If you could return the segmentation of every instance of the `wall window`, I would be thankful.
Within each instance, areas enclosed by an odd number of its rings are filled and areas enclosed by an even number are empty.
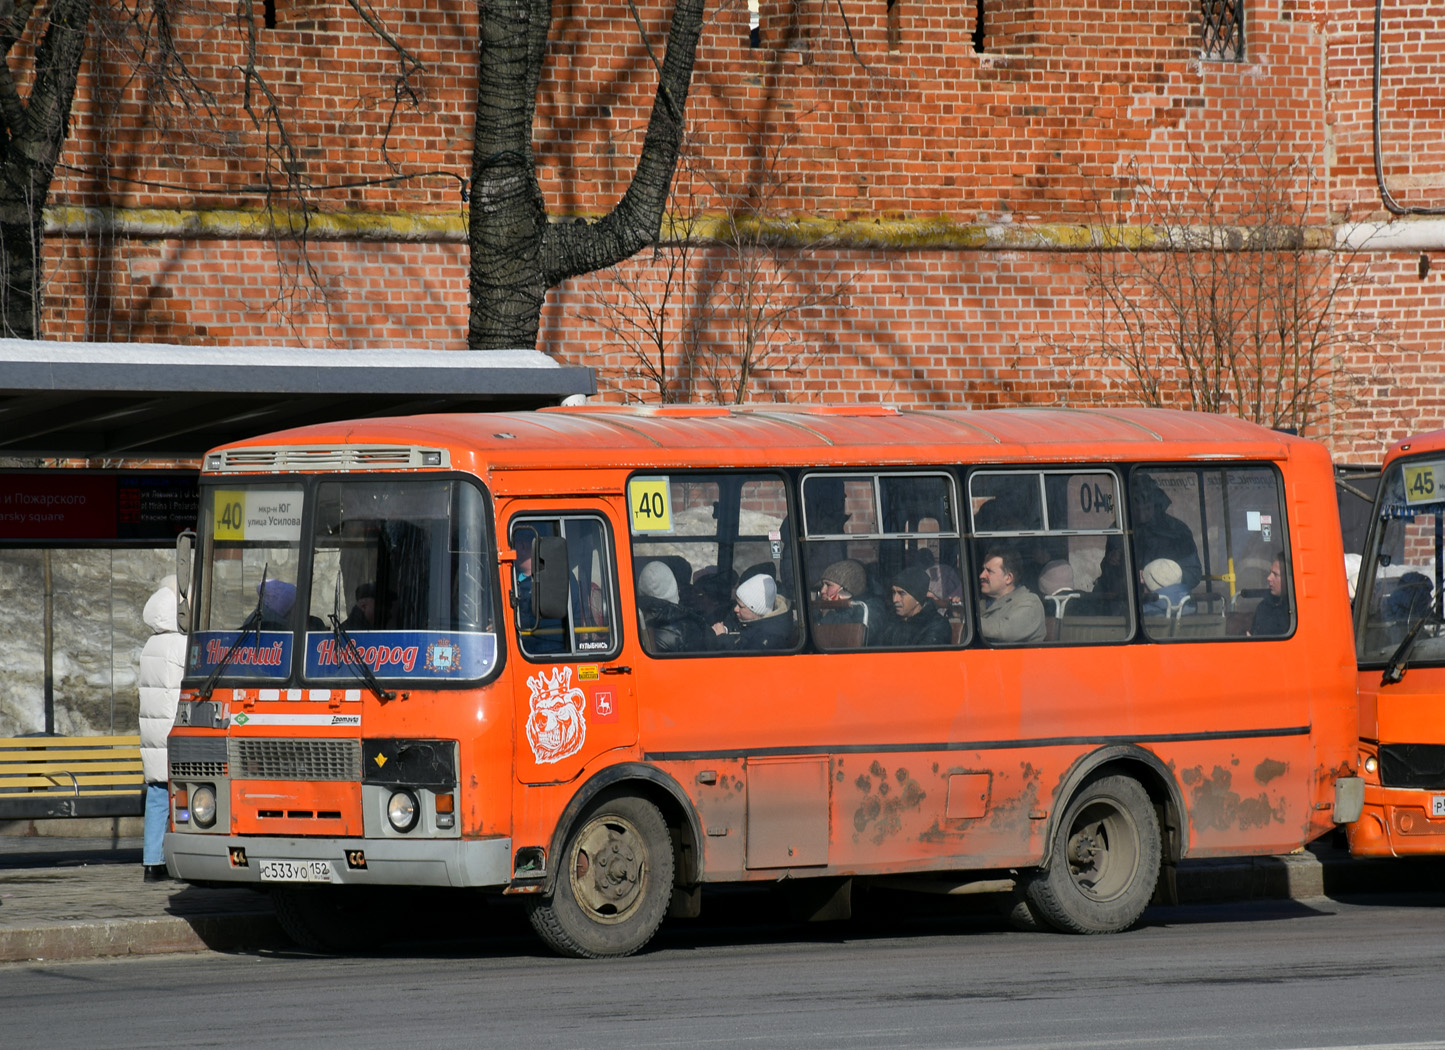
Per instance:
[[[801,637],[787,481],[776,474],[708,474],[640,475],[630,479],[628,492],[633,564],[639,628],[644,650],[653,655],[707,652],[753,653],[794,649]]]
[[[521,650],[530,658],[557,660],[598,659],[616,651],[618,640],[613,611],[616,607],[611,533],[605,521],[592,515],[513,518],[509,542],[518,555],[513,566],[515,607],[513,613]],[[561,536],[567,540],[567,567],[570,589],[567,615],[560,619],[538,618],[532,607],[534,565],[532,559],[533,539],[539,536]]]
[[[1131,634],[1133,622],[1128,583],[1128,558],[1124,543],[1117,475],[1110,470],[975,471],[968,480],[974,554],[977,569],[978,633],[987,643],[999,645],[1057,642],[1091,643],[1126,640]]]
[[[1200,0],[1201,28],[1201,52],[1204,59],[1225,61],[1242,61],[1244,57],[1243,0]]]
[[[822,649],[871,648],[931,648],[958,644],[967,636],[955,482],[945,473],[866,473],[809,475],[802,480],[803,550],[809,597],[809,621],[815,645]]]

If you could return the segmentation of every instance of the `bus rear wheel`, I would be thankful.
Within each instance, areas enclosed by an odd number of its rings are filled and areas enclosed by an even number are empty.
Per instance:
[[[581,819],[566,841],[551,898],[529,903],[529,918],[534,929],[553,950],[568,956],[590,958],[627,956],[639,950],[652,938],[667,913],[673,888],[674,858],[668,829],[658,808],[643,799],[621,796],[600,801]]]
[[[1161,841],[1157,815],[1147,793],[1137,781],[1124,775],[1110,775],[1086,783],[1074,796],[1056,827],[1049,869],[1034,876],[1025,889],[1027,898],[1040,918],[1061,931],[1087,934],[1121,932],[1136,923],[1153,896],[1161,865]]]

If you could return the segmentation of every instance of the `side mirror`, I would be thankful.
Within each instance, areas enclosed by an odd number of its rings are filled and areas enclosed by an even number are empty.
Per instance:
[[[176,545],[177,615],[178,626],[181,633],[188,633],[191,613],[188,596],[191,592],[193,581],[193,559],[196,537],[194,530],[187,529],[177,535]]]
[[[570,591],[569,566],[566,541],[563,537],[537,536],[533,543],[533,613],[537,620],[549,619],[560,620],[567,616]]]

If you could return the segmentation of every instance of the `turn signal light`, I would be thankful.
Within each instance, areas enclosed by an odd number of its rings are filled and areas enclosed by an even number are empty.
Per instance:
[[[455,802],[453,793],[435,795],[435,809],[437,817],[436,823],[438,828],[447,829],[454,827],[455,823],[454,806]]]

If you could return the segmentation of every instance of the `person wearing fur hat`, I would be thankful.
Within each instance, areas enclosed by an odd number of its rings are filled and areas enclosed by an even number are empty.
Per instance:
[[[979,588],[983,598],[979,619],[979,632],[987,641],[1007,643],[1034,642],[1043,641],[1046,637],[1044,609],[1040,598],[1018,582],[1020,571],[1017,553],[1011,548],[995,547],[985,553],[979,579]]]
[[[650,652],[695,652],[708,649],[706,627],[703,621],[679,604],[679,590],[676,576],[666,563],[653,559],[644,565],[638,577],[638,606]]]
[[[884,626],[875,644],[887,647],[935,647],[948,645],[951,639],[950,626],[929,595],[930,580],[926,570],[920,566],[912,566],[899,571],[891,580],[891,593],[894,615]]]
[[[862,623],[869,626],[869,630],[876,631],[889,619],[889,613],[880,601],[865,594],[867,587],[866,568],[854,559],[844,559],[832,563],[823,570],[820,578],[819,597],[821,604],[814,614],[814,623],[822,625],[841,623]]]
[[[786,597],[779,593],[776,582],[771,574],[759,571],[745,576],[735,589],[733,615],[736,619],[736,630],[730,630],[726,621],[713,624],[716,648],[745,650],[790,648],[793,641],[793,626]]]

